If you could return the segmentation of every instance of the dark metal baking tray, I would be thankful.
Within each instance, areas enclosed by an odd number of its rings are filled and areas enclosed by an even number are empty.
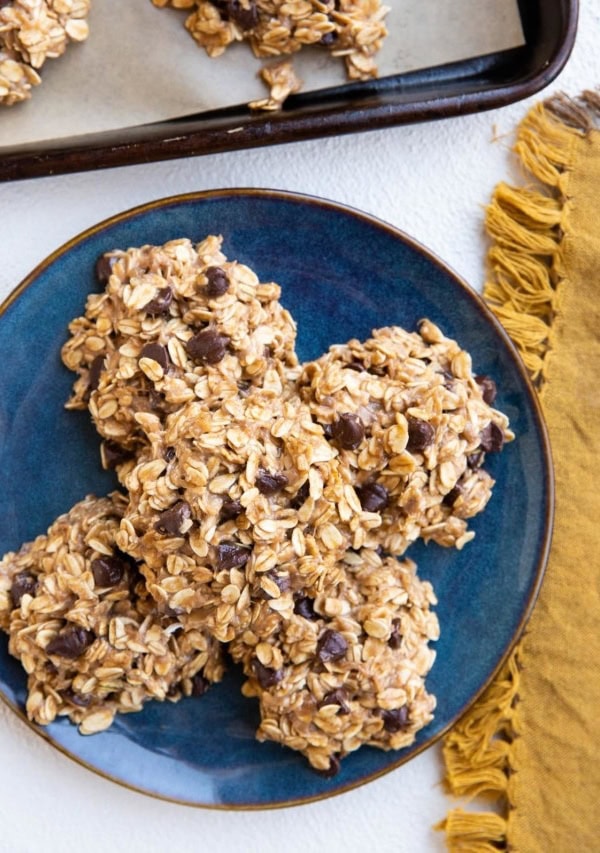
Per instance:
[[[578,15],[578,0],[519,0],[526,44],[521,47],[443,66],[290,97],[281,113],[255,114],[243,106],[208,112],[176,120],[18,147],[0,152],[0,181],[5,181],[212,153],[388,127],[395,125],[447,117],[503,106],[536,93],[550,83],[564,66],[574,44]]]

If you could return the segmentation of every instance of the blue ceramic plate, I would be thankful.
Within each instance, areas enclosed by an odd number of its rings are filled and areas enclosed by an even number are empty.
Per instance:
[[[400,765],[440,737],[490,681],[522,629],[536,597],[548,552],[553,498],[552,477],[548,443],[537,401],[511,343],[480,299],[437,259],[397,230],[363,214],[326,201],[278,192],[247,190],[224,190],[161,200],[114,217],[77,237],[36,268],[4,305],[0,319],[0,362],[3,374],[0,395],[0,554],[43,532],[56,517],[90,492],[106,494],[116,482],[98,466],[98,440],[86,414],[64,411],[73,376],[61,365],[59,353],[69,319],[82,313],[87,293],[95,289],[94,262],[102,252],[185,236],[197,241],[209,233],[222,233],[226,254],[251,266],[262,280],[277,280],[283,287],[283,302],[299,323],[298,355],[303,360],[319,356],[330,344],[367,336],[374,327],[397,324],[411,330],[426,315],[471,352],[476,372],[490,374],[499,386],[498,406],[509,416],[518,439],[489,460],[488,469],[498,482],[488,509],[471,523],[477,537],[460,552],[419,544],[411,550],[422,576],[432,581],[439,599],[438,614],[442,632],[428,686],[439,701],[434,721],[419,734],[414,745],[396,754],[365,747],[344,759],[339,775],[329,781],[311,771],[302,757],[273,744],[258,744],[253,737],[259,719],[255,703],[240,696],[241,677],[235,670],[203,698],[172,703],[149,703],[141,713],[121,716],[107,732],[84,738],[65,718],[38,732],[73,758],[109,778],[152,795],[196,805],[230,808],[279,806],[317,799],[352,788]],[[8,655],[5,636],[0,639],[0,692],[22,717],[27,683],[19,664]]]

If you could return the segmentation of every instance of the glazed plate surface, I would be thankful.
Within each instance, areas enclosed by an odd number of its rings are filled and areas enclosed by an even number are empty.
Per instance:
[[[80,235],[41,264],[5,303],[0,318],[0,362],[3,366],[0,390],[0,554],[17,547],[46,530],[50,523],[88,493],[106,494],[117,482],[99,467],[98,439],[87,415],[64,410],[73,377],[61,364],[60,353],[69,319],[82,314],[87,293],[98,288],[93,271],[96,258],[105,251],[184,237],[197,241],[210,232],[224,235],[224,253],[253,267],[262,281],[275,280],[282,286],[282,301],[298,323],[298,353],[301,360],[316,358],[331,344],[368,336],[373,328],[396,324],[413,331],[419,319],[427,316],[471,353],[475,372],[492,375],[500,389],[496,405],[507,414],[518,438],[485,464],[497,483],[488,508],[470,523],[477,536],[461,552],[418,543],[407,552],[417,563],[420,575],[433,583],[439,602],[436,609],[441,627],[436,661],[426,683],[438,702],[435,718],[410,747],[396,754],[365,747],[344,759],[340,773],[331,780],[315,774],[299,754],[253,739],[259,716],[255,702],[240,696],[241,674],[233,670],[203,697],[174,703],[149,703],[141,713],[120,716],[108,731],[85,738],[64,718],[39,732],[58,748],[100,774],[145,793],[198,806],[244,808],[279,806],[317,799],[352,788],[403,763],[441,736],[486,686],[516,640],[533,606],[545,566],[551,530],[554,485],[547,439],[537,400],[513,347],[482,301],[436,258],[401,232],[364,214],[327,201],[272,191],[224,190],[165,199],[118,215]],[[8,655],[6,636],[0,637],[0,695],[23,717],[27,681],[19,663]]]

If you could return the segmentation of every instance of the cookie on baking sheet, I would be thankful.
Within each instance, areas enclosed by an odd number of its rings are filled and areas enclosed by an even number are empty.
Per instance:
[[[9,106],[31,97],[31,88],[42,83],[38,71],[47,59],[59,58],[65,51],[70,41],[82,42],[89,36],[89,28],[86,19],[90,10],[91,0],[7,0],[0,4],[0,105]]]
[[[17,53],[1,47],[0,40],[0,105],[10,106],[31,97],[31,89],[41,83],[41,79],[37,72],[29,65],[21,61]]]
[[[366,80],[377,76],[376,56],[387,33],[384,19],[390,9],[377,0],[209,0],[151,0],[158,7],[170,6],[180,9],[190,9],[185,26],[198,45],[204,48],[210,57],[218,57],[234,42],[247,40],[257,58],[270,58],[293,54],[307,46],[318,47],[344,59],[348,78],[352,80]]]

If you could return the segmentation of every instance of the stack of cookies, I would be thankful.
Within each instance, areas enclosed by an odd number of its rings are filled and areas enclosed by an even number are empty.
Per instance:
[[[406,747],[432,718],[436,701],[424,685],[435,656],[428,643],[439,636],[433,591],[404,552],[417,538],[460,549],[473,537],[467,520],[485,508],[494,483],[484,467],[486,454],[499,452],[512,435],[506,417],[493,407],[496,389],[492,378],[473,375],[470,356],[427,320],[413,333],[394,327],[376,330],[370,339],[334,346],[316,362],[297,364],[294,320],[280,303],[280,287],[260,281],[246,265],[225,258],[219,237],[209,236],[196,246],[186,239],[105,254],[96,267],[104,291],[89,296],[84,315],[72,321],[62,360],[77,376],[68,408],[88,409],[102,440],[102,464],[115,470],[123,490],[103,498],[87,497],[40,536],[0,562],[0,625],[9,635],[9,647],[28,673],[27,715],[44,725],[65,714],[87,734],[107,728],[117,712],[138,711],[147,699],[172,700],[201,694],[224,674],[224,650],[245,672],[244,694],[260,701],[261,721],[257,736],[298,750],[322,773],[335,774],[341,758],[366,743],[388,750]]]

